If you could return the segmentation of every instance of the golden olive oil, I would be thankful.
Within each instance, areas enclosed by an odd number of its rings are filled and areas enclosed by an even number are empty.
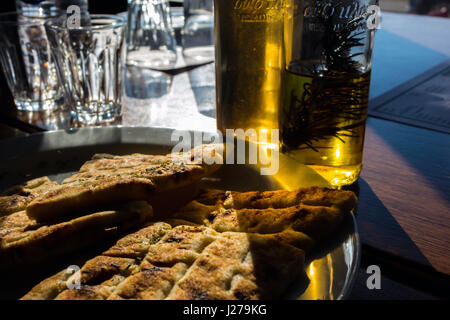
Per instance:
[[[270,130],[278,127],[278,118],[277,113],[280,107],[282,94],[281,90],[282,72],[284,68],[283,37],[284,22],[283,17],[283,6],[284,0],[215,0],[216,72],[217,112],[217,125],[220,130],[240,128],[246,130],[251,128],[256,130],[265,129]]]
[[[311,64],[307,67],[303,66],[299,68],[292,63],[284,76],[283,108],[280,112],[280,135],[282,151],[302,163],[313,169],[332,185],[337,187],[353,183],[359,176],[362,166],[362,157],[370,80],[370,71],[365,73],[355,72],[350,73],[340,72],[321,72],[319,64]],[[297,70],[312,70],[306,74],[296,73]]]

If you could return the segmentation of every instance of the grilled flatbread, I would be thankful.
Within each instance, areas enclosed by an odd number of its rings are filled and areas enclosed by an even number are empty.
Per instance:
[[[228,231],[258,233],[265,234],[281,232],[285,230],[292,230],[305,234],[304,249],[310,249],[313,243],[319,241],[333,233],[339,226],[343,220],[356,205],[357,199],[353,192],[316,187],[309,187],[293,191],[285,191],[247,192],[243,193],[231,191],[213,190],[204,191],[196,199],[174,214],[173,218],[184,220],[210,227],[219,232],[224,232]]]
[[[69,275],[63,271],[37,285],[21,299],[178,299],[253,299],[276,298],[285,290],[292,280],[301,272],[304,259],[304,251],[283,240],[284,233],[272,235],[249,234],[237,232],[220,233],[203,226],[178,226],[173,228],[167,223],[159,222],[151,225],[118,241],[114,246],[99,256],[86,262],[82,267],[78,276],[82,285],[80,289],[69,289],[67,283]]]
[[[8,189],[0,193],[0,217],[16,212],[24,210],[29,203],[38,196],[50,191],[58,186],[57,182],[53,182],[47,177],[41,177],[25,182],[24,184],[15,186]]]
[[[285,208],[301,204],[313,206],[334,206],[339,208],[344,211],[349,211],[353,209],[356,203],[356,197],[352,191],[337,190],[313,186],[311,187],[301,188],[294,191],[281,190],[271,191],[263,191],[241,192],[218,190],[212,189],[203,191],[196,199],[199,202],[208,205],[222,204],[227,209],[232,208],[236,209],[249,208],[257,209],[276,208]]]
[[[309,252],[316,243],[336,230],[342,220],[356,204],[356,197],[352,192],[331,190],[320,188],[306,188],[292,192],[278,191],[267,193],[243,193],[214,190],[206,191],[166,222],[153,223],[137,232],[123,238],[101,255],[85,263],[78,275],[82,286],[78,289],[69,289],[67,285],[68,275],[63,271],[35,286],[23,299],[240,299],[270,299],[279,298],[292,281],[296,279],[304,268],[305,252]],[[229,200],[232,195],[234,202]]]
[[[220,155],[215,153],[213,146],[205,145],[194,149],[190,152],[177,154],[175,159],[173,154],[162,156],[156,156],[137,154],[124,156],[96,155],[93,160],[89,161],[82,167],[80,172],[64,180],[61,186],[33,200],[26,208],[28,216],[38,221],[46,221],[97,205],[132,200],[150,200],[162,193],[174,191],[173,196],[177,196],[175,190],[195,183],[205,176],[210,174],[219,168],[220,164],[212,163],[211,158],[216,159]]]
[[[43,223],[39,223],[28,217],[26,213],[22,211],[0,218],[0,269],[6,269],[18,265],[40,262],[52,257],[79,249],[121,233],[127,230],[143,225],[152,218],[152,208],[146,201],[135,201],[117,205],[112,209],[106,210],[88,211],[71,219]]]

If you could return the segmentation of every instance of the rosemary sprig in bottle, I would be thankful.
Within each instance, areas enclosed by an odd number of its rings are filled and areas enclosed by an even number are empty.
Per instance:
[[[310,148],[318,152],[317,142],[324,139],[336,138],[344,142],[344,137],[354,137],[358,134],[356,129],[364,124],[367,105],[367,95],[363,94],[364,88],[368,87],[369,77],[362,81],[353,81],[363,75],[358,69],[358,63],[354,58],[364,53],[362,52],[351,53],[352,49],[363,46],[362,36],[365,31],[357,31],[365,21],[365,16],[360,16],[343,24],[338,30],[331,16],[324,15],[320,17],[318,22],[323,26],[323,35],[318,44],[322,49],[321,60],[319,64],[313,65],[312,69],[308,72],[312,78],[311,82],[303,84],[302,96],[298,97],[297,93],[301,90],[291,90],[289,100],[290,102],[283,112],[283,120],[281,124],[281,132],[284,152],[287,149]]]

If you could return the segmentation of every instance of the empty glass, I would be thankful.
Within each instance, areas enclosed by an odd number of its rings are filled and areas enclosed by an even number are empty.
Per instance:
[[[168,70],[174,67],[177,61],[176,44],[174,33],[171,22],[170,7],[167,0],[129,0],[128,7],[127,50],[127,65],[149,68],[157,70]]]
[[[215,119],[216,113],[216,102],[215,79],[215,67],[214,63],[210,63],[193,69],[188,72],[189,79],[192,90],[193,91],[197,106],[199,112],[204,115]]]
[[[120,117],[122,96],[123,90],[123,71],[125,52],[125,23],[123,19],[114,15],[91,15],[89,19],[81,19],[80,28],[67,28],[66,18],[58,19],[50,21],[45,25],[56,59],[59,75],[64,86],[67,96],[71,103],[71,114],[80,125],[94,125],[117,121]]]
[[[47,39],[44,24],[50,17],[42,17],[24,16],[17,13],[5,13],[0,15],[0,60],[3,67],[8,85],[11,91],[18,110],[29,111],[55,110],[61,107],[64,102],[64,94],[58,79],[55,66]]]
[[[214,60],[214,17],[213,10],[214,0],[184,0],[184,6],[185,24],[182,33],[183,56],[187,64],[193,64],[209,62]]]
[[[166,73],[146,68],[142,68],[131,66],[126,66],[125,73],[125,97],[127,98],[144,99],[159,98],[169,93],[173,80],[173,76]]]

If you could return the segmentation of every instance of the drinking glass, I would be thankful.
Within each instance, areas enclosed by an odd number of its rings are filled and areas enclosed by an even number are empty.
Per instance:
[[[212,118],[215,118],[216,114],[216,103],[215,99],[216,95],[215,88],[215,67],[213,63],[211,63],[193,69],[188,71],[188,75],[190,83],[196,102],[199,113]]]
[[[55,63],[52,57],[44,26],[45,22],[54,17],[50,16],[24,16],[16,12],[0,14],[0,61],[4,70],[8,86],[11,91],[18,110],[25,111],[31,111],[54,110],[59,109],[64,103],[64,94],[57,76]]]
[[[127,57],[126,63],[133,66],[149,68],[157,70],[171,70],[175,65],[177,60],[176,43],[174,32],[171,22],[170,7],[167,0],[128,0]]]
[[[304,164],[316,171],[332,185],[338,187],[354,183],[361,172],[363,147],[366,121],[375,30],[379,21],[378,0],[345,0],[332,2],[319,0],[287,0],[285,21],[285,42],[286,64],[283,82],[283,102],[279,112],[279,121],[281,150],[299,162]]]
[[[203,63],[214,60],[214,8],[214,0],[184,0],[183,4],[184,8],[185,25],[182,31],[182,37],[183,55],[187,64]]]
[[[114,15],[91,15],[89,19],[81,19],[79,28],[68,27],[66,18],[55,19],[46,23],[46,28],[56,61],[59,76],[64,86],[66,94],[71,103],[71,113],[77,123],[81,125],[96,125],[116,121],[120,119],[122,97],[123,91],[123,72],[125,53],[125,23],[123,19]]]

